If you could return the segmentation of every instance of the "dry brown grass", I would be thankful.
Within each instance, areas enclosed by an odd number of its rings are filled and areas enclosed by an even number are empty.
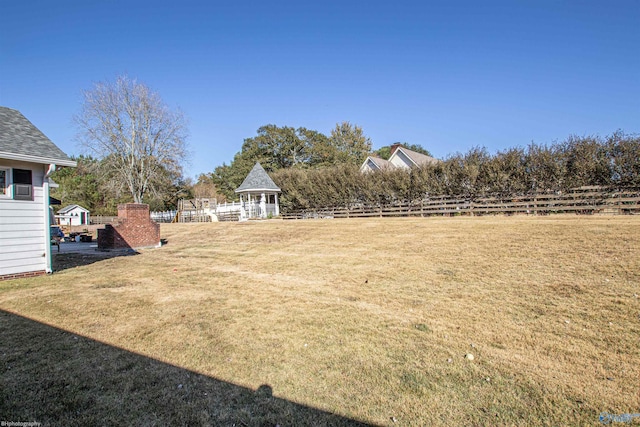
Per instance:
[[[554,216],[550,217],[520,217],[279,221],[162,225],[162,235],[169,243],[161,249],[143,251],[140,255],[102,260],[45,277],[0,283],[0,308],[92,339],[252,390],[268,384],[276,398],[373,424],[420,425],[561,425],[596,424],[601,411],[617,414],[640,412],[639,367],[640,305],[640,217],[598,217]],[[292,424],[294,419],[251,418],[251,408],[241,424]],[[222,421],[211,406],[197,419],[204,424]],[[465,353],[474,353],[474,361],[464,359]]]

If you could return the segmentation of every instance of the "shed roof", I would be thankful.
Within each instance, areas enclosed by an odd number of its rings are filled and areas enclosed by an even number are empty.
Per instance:
[[[237,193],[241,192],[262,191],[280,192],[281,190],[273,181],[266,172],[259,162],[257,162],[239,187],[234,191]]]
[[[5,107],[0,106],[0,158],[24,161],[43,164],[54,164],[62,166],[76,166],[76,162],[72,160],[23,115],[19,111]]]

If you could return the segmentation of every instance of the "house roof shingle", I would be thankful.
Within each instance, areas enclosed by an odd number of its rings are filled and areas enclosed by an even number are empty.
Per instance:
[[[418,166],[438,163],[438,160],[430,156],[408,149],[402,146],[398,146],[397,150],[401,150]]]
[[[364,162],[360,168],[361,171],[366,171],[381,170],[394,167],[394,165],[389,161],[376,156],[371,155],[366,158]]]
[[[72,160],[23,115],[19,111],[5,107],[0,106],[0,158],[4,158],[46,164],[52,163],[62,166],[76,166],[76,162]]]
[[[390,162],[387,160],[379,157],[371,156],[368,158],[380,169],[388,168],[388,167],[392,166]]]
[[[266,172],[259,162],[254,165],[254,166],[243,182],[235,191],[236,193],[254,191],[271,191],[280,192],[281,190],[273,181]]]

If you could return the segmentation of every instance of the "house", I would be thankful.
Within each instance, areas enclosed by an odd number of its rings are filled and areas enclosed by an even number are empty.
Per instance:
[[[439,160],[427,155],[410,150],[398,143],[391,145],[391,153],[389,159],[385,160],[374,156],[368,156],[360,169],[361,172],[368,172],[380,170],[398,168],[407,169],[439,163]]]
[[[371,172],[381,170],[389,169],[394,167],[389,161],[375,156],[368,156],[364,163],[360,168],[360,172]]]
[[[65,207],[59,210],[57,217],[60,225],[72,225],[70,226],[88,225],[90,222],[90,211],[78,205],[74,204]]]
[[[240,219],[257,218],[267,218],[271,216],[280,216],[279,207],[278,194],[282,191],[273,181],[258,161],[254,166],[241,185],[234,191],[240,195],[241,208],[240,211]]]
[[[426,165],[430,165],[438,163],[438,160],[430,156],[407,149],[400,144],[393,144],[391,148],[391,154],[389,160],[390,163],[396,167],[407,169]]]
[[[76,164],[24,116],[19,111],[0,106],[0,280],[48,273],[52,271],[51,250],[49,195],[50,175],[60,166],[76,167]]]

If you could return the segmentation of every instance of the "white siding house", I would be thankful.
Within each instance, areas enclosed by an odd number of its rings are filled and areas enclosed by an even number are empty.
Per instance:
[[[399,144],[394,144],[391,149],[391,155],[389,159],[389,162],[398,168],[403,168],[408,169],[425,165],[436,164],[438,160],[430,156],[410,150]]]
[[[18,111],[0,106],[0,280],[10,278],[51,272],[50,224],[49,203],[49,176],[59,166],[76,166],[76,164]]]
[[[374,156],[370,156],[365,160],[360,169],[361,172],[369,172],[387,169],[409,169],[426,165],[435,164],[439,162],[439,160],[427,155],[410,150],[397,143],[391,146],[391,153],[388,161]]]
[[[59,210],[57,217],[60,225],[68,225],[72,226],[87,225],[90,223],[90,211],[86,209],[81,206],[73,204],[65,207]]]
[[[360,172],[370,172],[392,168],[394,167],[389,161],[375,156],[368,156],[360,168]]]

